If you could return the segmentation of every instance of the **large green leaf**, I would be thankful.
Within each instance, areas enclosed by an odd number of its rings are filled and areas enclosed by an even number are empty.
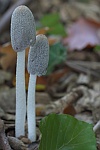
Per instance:
[[[56,65],[57,65],[65,61],[66,59],[66,48],[60,43],[55,43],[54,45],[50,46],[49,57],[49,62],[47,70],[47,74],[50,74],[52,72]]]
[[[46,117],[40,122],[40,130],[42,134],[41,142],[40,143],[39,150],[96,150],[96,139],[94,133],[92,129],[92,125],[84,122],[82,121],[80,121],[69,115],[61,114],[51,114]]]

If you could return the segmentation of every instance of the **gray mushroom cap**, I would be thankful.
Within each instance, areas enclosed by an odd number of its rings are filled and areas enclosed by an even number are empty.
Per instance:
[[[45,35],[37,35],[36,38],[36,42],[33,47],[30,47],[28,58],[28,72],[31,74],[41,76],[46,74],[47,66],[48,66],[49,56],[49,46],[48,41]]]
[[[11,41],[13,49],[17,52],[23,51],[24,50],[29,46],[33,46],[36,40],[36,30],[34,17],[32,13],[29,8],[23,5],[19,6],[18,6],[14,11],[12,15],[11,22]]]

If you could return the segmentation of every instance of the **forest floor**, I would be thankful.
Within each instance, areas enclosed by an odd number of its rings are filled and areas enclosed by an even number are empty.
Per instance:
[[[48,68],[49,68],[46,76],[40,77],[37,78],[36,93],[36,110],[37,132],[37,137],[40,138],[40,133],[38,128],[39,122],[43,117],[53,112],[56,113],[60,113],[69,114],[80,120],[90,123],[92,123],[94,127],[98,121],[99,123],[99,128],[95,131],[97,143],[97,149],[100,150],[100,85],[100,4],[99,0],[93,1],[83,2],[77,1],[51,0],[50,1],[46,0],[33,0],[35,1],[24,2],[33,12],[37,27],[37,34],[45,34],[48,38],[50,46],[51,53],[51,57],[53,56],[54,63],[50,63]],[[1,133],[2,129],[4,133],[0,137],[2,144],[6,134],[11,147],[15,150],[37,150],[39,145],[38,140],[34,143],[31,143],[27,136],[27,122],[26,125],[26,137],[21,136],[17,142],[15,136],[15,116],[16,90],[15,88],[16,84],[15,80],[16,76],[15,69],[16,71],[16,53],[12,50],[10,36],[10,17],[11,19],[10,11],[12,8],[11,6],[15,4],[17,0],[9,0],[4,2],[0,1],[0,5],[2,5],[2,9],[0,8],[0,60],[0,118],[4,121],[4,125],[0,119],[0,135]],[[43,27],[40,26],[40,20],[47,14],[53,14],[58,13],[60,19],[59,24],[64,27],[53,32],[48,32],[50,28],[48,23],[45,27],[45,22]],[[26,51],[26,68],[25,72],[26,80],[26,93],[28,89],[28,83],[29,75],[27,71],[27,66],[28,48]],[[58,54],[56,59],[56,52],[53,52],[53,49],[57,49],[58,48],[61,53],[62,57]],[[66,99],[66,103],[62,106],[64,96]],[[8,10],[7,19],[5,15]],[[61,29],[61,33],[57,31]],[[53,47],[55,43],[56,47]],[[58,47],[62,46],[61,49]],[[5,131],[3,130],[4,126]],[[59,22],[55,23],[55,25]],[[55,28],[57,29],[57,25]],[[61,51],[63,49],[64,52]],[[51,67],[53,64],[53,68]]]

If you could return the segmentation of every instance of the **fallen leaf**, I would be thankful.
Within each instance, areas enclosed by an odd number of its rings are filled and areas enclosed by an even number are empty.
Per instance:
[[[27,67],[28,58],[29,48],[30,47],[26,48],[25,56],[26,66]]]
[[[58,70],[54,72],[48,76],[48,85],[50,89],[50,85],[52,85],[56,83],[64,76],[68,73],[70,69],[65,67],[63,68]]]
[[[36,86],[36,90],[39,91],[44,91],[46,88],[47,82],[47,78],[44,76],[40,76],[42,77],[37,77]]]
[[[76,111],[73,105],[71,104],[70,104],[66,107],[65,108],[63,112],[64,114],[68,114],[74,116],[76,113]]]
[[[81,50],[86,47],[88,46],[92,46],[92,47],[96,45],[100,44],[100,23],[96,22],[92,20],[89,20],[81,18],[82,19],[80,19],[75,23],[71,26],[69,27],[68,32],[69,36],[66,38],[65,38],[63,42],[65,43],[63,44],[68,44],[69,49],[72,50]]]
[[[50,46],[57,42],[58,42],[57,38],[48,38],[48,41]]]
[[[39,34],[47,34],[47,32],[51,29],[49,27],[46,27],[38,29],[36,33]]]
[[[5,45],[0,47],[0,53],[2,56],[0,58],[0,66],[1,66],[3,70],[14,70],[15,69],[16,61],[16,53],[12,48],[11,44],[9,43]]]
[[[25,85],[26,89],[27,91],[28,89],[29,78],[29,74],[26,68],[25,73],[25,83],[26,87]]]
[[[0,65],[3,70],[11,70],[9,71],[14,70],[15,70],[16,62],[17,53],[14,51],[11,45],[11,43],[7,43],[2,46],[0,46]],[[29,46],[27,49],[26,47],[25,58],[26,62],[26,66],[27,66],[27,62],[29,50]]]
[[[36,104],[36,116],[42,116],[43,115],[42,112],[45,108],[45,105],[41,104]]]

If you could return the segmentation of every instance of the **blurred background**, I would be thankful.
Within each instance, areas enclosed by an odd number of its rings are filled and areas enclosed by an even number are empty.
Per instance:
[[[6,129],[10,128],[14,126],[15,114],[15,98],[16,72],[16,54],[11,46],[10,39],[10,26],[11,16],[13,11],[17,6],[21,5],[25,5],[29,7],[33,13],[35,19],[36,25],[37,34],[45,34],[48,39],[50,47],[49,59],[49,63],[46,76],[38,77],[37,81],[36,90],[36,111],[37,117],[42,116],[43,108],[45,111],[44,115],[49,113],[44,108],[67,94],[75,89],[79,88],[83,93],[81,97],[76,101],[68,106],[64,107],[62,113],[70,114],[81,120],[91,123],[96,124],[100,119],[100,0],[0,0],[0,116],[4,121],[6,125]],[[26,80],[26,92],[28,88],[28,83],[29,75],[27,71],[27,60],[29,48],[26,51],[26,68],[25,72]],[[98,131],[96,135],[97,139],[98,147],[100,150],[100,131]],[[56,107],[55,110],[56,113]]]

